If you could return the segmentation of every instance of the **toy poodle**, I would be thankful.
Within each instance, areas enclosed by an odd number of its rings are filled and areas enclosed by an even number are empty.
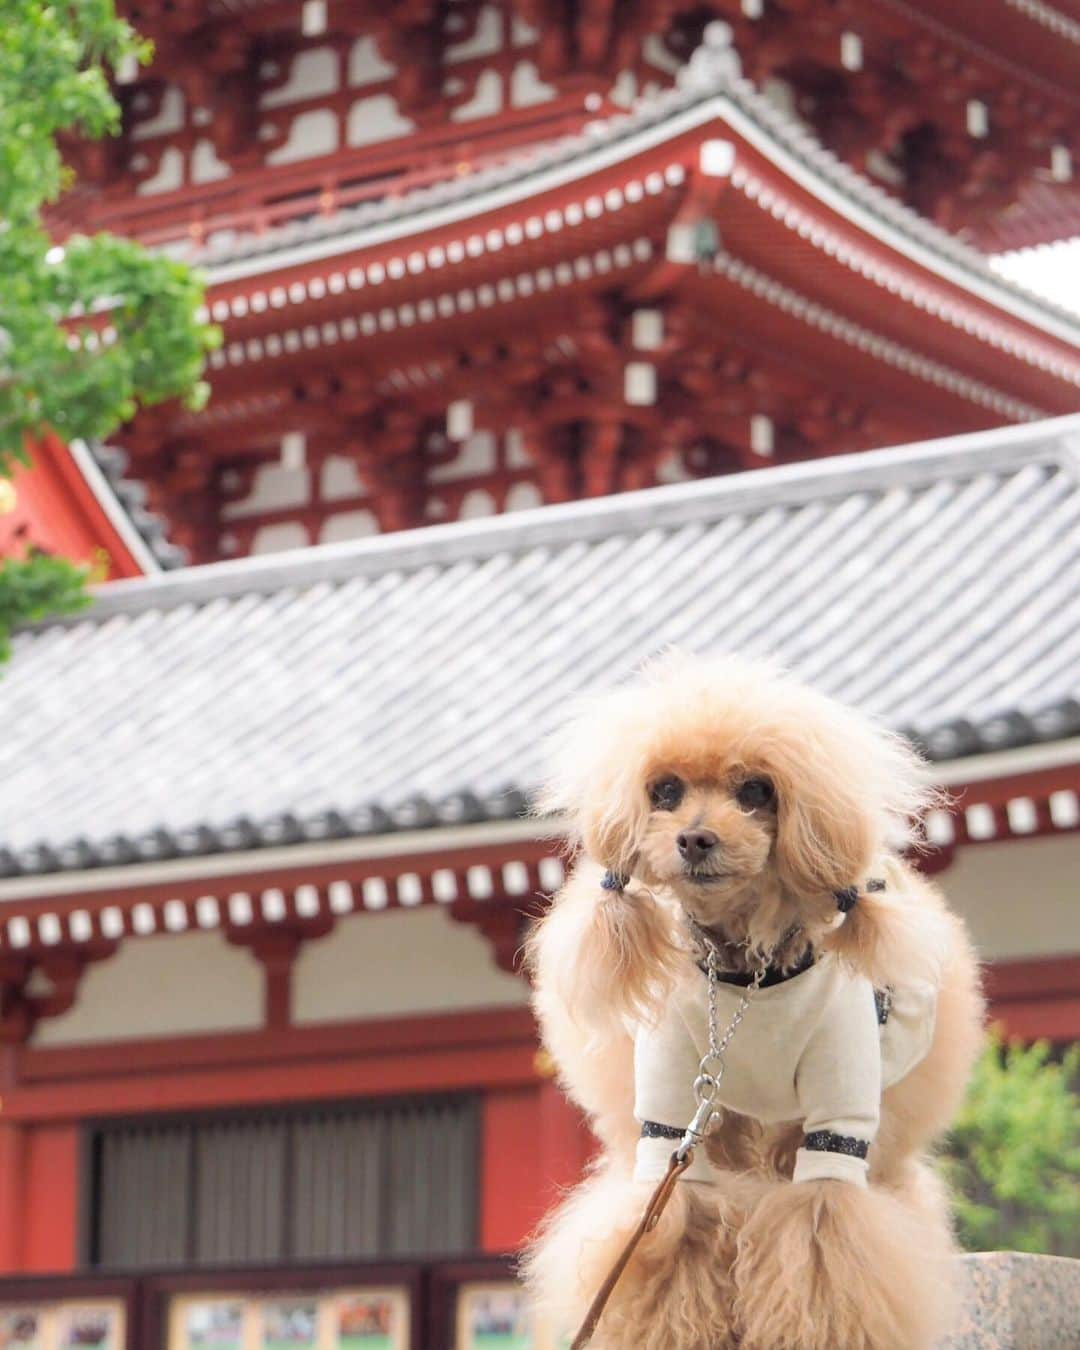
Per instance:
[[[949,1328],[953,1247],[946,1195],[926,1155],[960,1102],[983,1033],[978,968],[963,926],[907,859],[917,822],[933,797],[926,768],[905,741],[764,663],[671,655],[657,659],[636,682],[583,704],[556,748],[555,769],[541,807],[568,819],[580,856],[566,884],[532,934],[529,946],[536,1013],[565,1090],[587,1115],[602,1148],[588,1175],[546,1220],[524,1260],[526,1282],[543,1313],[568,1331],[581,1323],[677,1150],[682,1163],[667,1208],[630,1257],[589,1342],[600,1350],[924,1350]]]

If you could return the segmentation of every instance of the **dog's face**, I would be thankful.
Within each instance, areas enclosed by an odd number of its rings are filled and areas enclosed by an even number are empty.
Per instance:
[[[643,880],[669,888],[693,917],[707,927],[722,921],[726,910],[775,874],[779,803],[777,788],[768,773],[739,766],[702,777],[681,766],[653,773],[641,787],[648,801],[648,813],[639,837],[637,872]]]
[[[833,891],[861,882],[888,837],[897,836],[924,799],[924,773],[909,747],[855,713],[766,667],[731,659],[707,662],[671,657],[656,663],[642,680],[588,703],[568,729],[561,747],[560,766],[546,797],[548,808],[569,812],[586,851],[601,865],[672,893],[698,922],[714,928],[738,913],[742,930],[786,927],[796,918],[805,926],[836,916]]]

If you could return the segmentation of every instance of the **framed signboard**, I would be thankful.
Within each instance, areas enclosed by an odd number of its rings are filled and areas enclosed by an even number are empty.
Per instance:
[[[458,1288],[455,1323],[454,1350],[537,1350],[534,1319],[523,1290],[514,1281],[464,1284]]]
[[[84,1300],[54,1300],[14,1305],[0,1304],[0,1350],[126,1350],[128,1329],[126,1304],[119,1300],[89,1298]]]
[[[245,1306],[242,1300],[230,1297],[220,1298],[195,1298],[178,1299],[170,1309],[169,1346],[181,1346],[186,1350],[244,1350],[245,1336]]]
[[[122,1304],[105,1301],[88,1301],[76,1303],[61,1303],[53,1309],[53,1324],[56,1350],[123,1350],[126,1342],[125,1311]]]
[[[333,1329],[332,1350],[408,1350],[410,1309],[403,1291],[390,1289],[367,1289],[337,1294],[333,1307]]]
[[[334,1266],[286,1269],[277,1267],[157,1274],[142,1278],[144,1345],[140,1350],[430,1350],[422,1343],[421,1270],[415,1265]]]
[[[0,1307],[0,1350],[44,1350],[44,1313],[40,1308],[28,1307]]]
[[[523,1288],[514,1277],[511,1262],[494,1257],[488,1260],[446,1265],[433,1273],[433,1318],[438,1350],[569,1350],[570,1337],[560,1335],[536,1315]]]
[[[165,1350],[410,1350],[411,1306],[408,1289],[391,1287],[343,1288],[302,1292],[284,1296],[240,1293],[224,1295],[184,1294],[170,1299]]]

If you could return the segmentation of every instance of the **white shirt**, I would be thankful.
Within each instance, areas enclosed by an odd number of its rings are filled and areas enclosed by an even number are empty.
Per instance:
[[[879,1025],[873,989],[868,979],[853,974],[832,955],[824,955],[806,971],[780,983],[759,989],[727,1049],[717,1105],[768,1124],[799,1121],[807,1134],[820,1131],[870,1144],[877,1131],[882,1090],[899,1080],[925,1056],[933,1036],[937,989],[921,981],[892,991],[892,1004],[885,1026]],[[635,1117],[684,1129],[697,1109],[693,1083],[708,1045],[707,979],[689,962],[655,1023],[635,1026]],[[794,1181],[832,1178],[866,1185],[867,1162],[849,1153],[798,1149]],[[638,1144],[635,1178],[650,1181],[663,1175],[675,1145],[667,1138],[642,1138]],[[743,987],[720,982],[717,987],[719,1028],[722,1034],[742,999]],[[708,1181],[717,1175],[701,1147],[683,1179]]]

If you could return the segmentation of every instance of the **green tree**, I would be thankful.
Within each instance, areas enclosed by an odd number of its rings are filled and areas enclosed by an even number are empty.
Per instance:
[[[1046,1042],[1004,1044],[999,1036],[993,1036],[977,1065],[965,1104],[948,1138],[940,1163],[953,1191],[959,1237],[968,1250],[1014,1250],[1080,1256],[1080,1100],[1073,1089],[1080,1071],[1080,1044],[1075,1045],[1056,1063]]]
[[[42,211],[70,182],[57,142],[58,133],[71,132],[95,138],[118,132],[121,112],[110,88],[109,73],[125,61],[148,61],[151,50],[115,12],[113,0],[0,0],[0,475],[8,477],[40,434],[50,429],[66,440],[103,437],[133,416],[138,407],[177,397],[199,407],[210,392],[201,378],[206,352],[218,341],[217,331],[198,319],[203,293],[199,280],[187,267],[108,234],[71,237],[62,248],[54,246],[42,223]],[[31,556],[5,560],[0,569],[0,657],[6,654],[10,625],[84,604],[82,570],[62,561]]]

